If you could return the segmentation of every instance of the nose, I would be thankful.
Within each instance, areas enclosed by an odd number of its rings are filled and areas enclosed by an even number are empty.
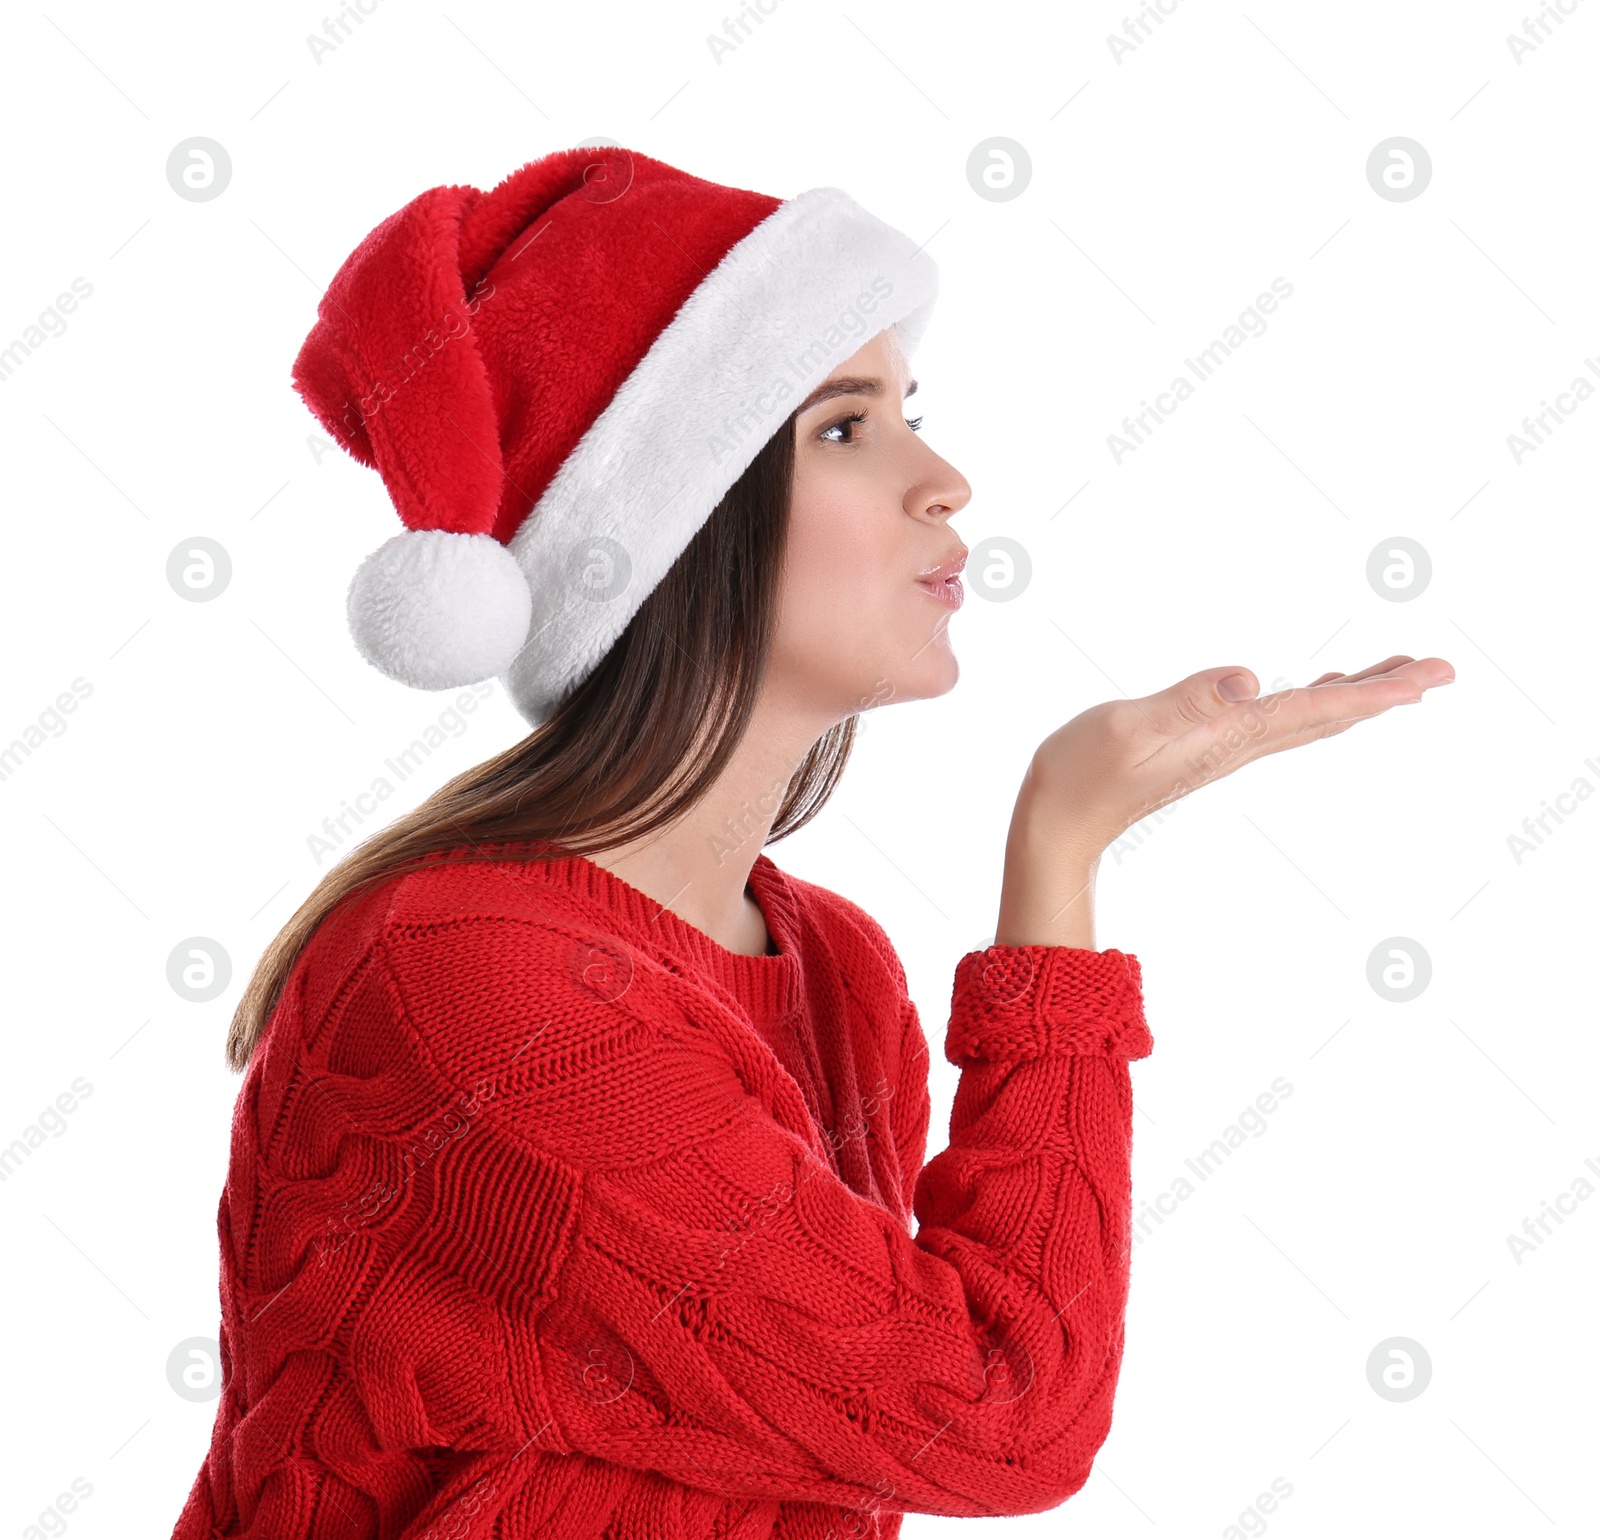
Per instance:
[[[934,456],[935,465],[908,490],[906,502],[907,511],[917,517],[938,521],[947,520],[969,504],[972,494],[970,484],[957,469],[941,458]]]

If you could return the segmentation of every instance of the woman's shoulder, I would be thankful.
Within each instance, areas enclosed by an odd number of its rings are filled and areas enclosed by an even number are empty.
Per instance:
[[[393,958],[420,949],[446,965],[453,955],[476,964],[484,949],[541,951],[595,926],[579,898],[568,889],[539,882],[528,863],[493,857],[472,859],[451,851],[391,871],[346,894],[321,920],[302,952],[299,965],[312,987],[337,992],[342,980],[378,953]]]
[[[548,1053],[588,1051],[597,1040],[675,1016],[663,971],[626,942],[628,932],[567,887],[540,882],[528,863],[461,857],[397,869],[346,896],[323,920],[298,959],[298,1036],[317,1044],[320,1054],[348,1058],[361,1047],[453,1086],[472,1086],[516,1060],[527,1073]]]

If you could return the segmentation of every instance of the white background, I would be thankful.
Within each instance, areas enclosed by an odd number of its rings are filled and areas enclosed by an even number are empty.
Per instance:
[[[1518,1263],[1506,1237],[1597,1165],[1594,863],[1600,808],[1590,796],[1519,862],[1507,839],[1579,780],[1600,787],[1592,656],[1598,402],[1583,400],[1519,465],[1507,438],[1599,358],[1594,97],[1600,6],[1582,4],[1520,64],[1506,41],[1528,12],[1516,3],[1218,7],[1187,0],[1118,63],[1124,5],[780,4],[720,63],[706,41],[729,13],[715,5],[552,6],[380,4],[319,64],[305,41],[327,14],[311,7],[51,6],[7,18],[0,344],[19,337],[79,277],[93,293],[0,383],[6,514],[0,745],[23,735],[78,678],[92,691],[0,780],[5,843],[7,1063],[0,1085],[0,1145],[20,1138],[79,1076],[93,1088],[0,1184],[8,1351],[3,1534],[23,1534],[76,1478],[93,1490],[65,1522],[83,1537],[168,1534],[205,1452],[215,1408],[168,1387],[168,1356],[218,1328],[216,1215],[238,1082],[220,1058],[229,1016],[258,955],[323,871],[307,840],[451,703],[391,684],[361,661],[344,629],[343,592],[359,560],[400,527],[375,474],[307,444],[317,426],[289,386],[289,366],[336,264],[373,224],[432,184],[493,182],[544,152],[602,135],[711,179],[781,196],[832,183],[929,248],[942,294],[916,365],[925,433],[975,487],[956,525],[978,563],[991,536],[1021,543],[1034,576],[1010,603],[971,596],[950,630],[964,671],[950,695],[869,715],[845,783],[816,823],[770,851],[780,865],[862,902],[900,947],[934,1049],[932,1152],[943,1146],[956,1071],[939,1054],[956,959],[993,935],[1007,817],[1032,745],[1097,700],[1152,692],[1201,667],[1243,663],[1269,687],[1404,654],[1448,657],[1458,682],[1332,740],[1267,759],[1195,794],[1102,865],[1098,942],[1140,957],[1156,1051],[1136,1065],[1136,1204],[1153,1203],[1277,1076],[1293,1094],[1136,1249],[1116,1421],[1085,1489],[1056,1513],[982,1522],[908,1516],[905,1534],[1223,1537],[1277,1477],[1293,1493],[1242,1531],[1289,1536],[1594,1533],[1597,1195]],[[1106,439],[1279,276],[1294,294],[1120,466]],[[396,813],[527,730],[499,688],[384,809]],[[228,550],[234,575],[215,602],[185,603],[166,581],[169,552],[201,534]],[[184,201],[167,184],[168,152],[197,134],[226,146],[232,181],[213,201]],[[1379,197],[1365,175],[1373,146],[1401,134],[1427,148],[1432,181],[1408,202]],[[210,936],[233,960],[229,989],[194,1005],[166,982],[175,945]],[[1032,180],[1007,202],[979,197],[966,175],[973,147],[1001,135],[1026,148]],[[1368,956],[1388,937],[1410,938],[1432,961],[1428,988],[1397,1004],[1368,984]],[[1369,552],[1400,535],[1427,550],[1433,579],[1410,600],[1381,596],[1366,580]],[[1371,1351],[1394,1336],[1422,1345],[1433,1369],[1421,1396],[1391,1402],[1368,1384]]]

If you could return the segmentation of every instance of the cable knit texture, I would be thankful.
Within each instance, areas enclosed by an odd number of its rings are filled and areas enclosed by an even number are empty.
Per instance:
[[[976,1517],[1046,1511],[1079,1491],[1111,1426],[1128,1284],[1132,1060],[1150,1053],[1137,958],[1115,950],[993,946],[958,961],[943,1052],[958,1067],[948,1146],[927,1162],[929,1049],[894,946],[861,907],[758,856],[749,878],[777,952],[736,955],[595,862],[506,845],[458,848],[346,898],[321,925],[297,961],[240,1088],[220,1209],[222,1389],[208,1451],[173,1540],[833,1540],[899,1536],[904,1512]]]

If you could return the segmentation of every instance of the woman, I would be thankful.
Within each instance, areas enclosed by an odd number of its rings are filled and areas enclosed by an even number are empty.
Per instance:
[[[1077,1492],[1110,1428],[1128,1282],[1132,1060],[1151,1051],[1136,957],[1093,947],[1092,894],[1099,855],[1127,826],[1206,779],[1376,715],[1453,677],[1443,660],[1398,658],[1261,699],[1248,669],[1210,667],[1153,696],[1089,709],[1043,740],[1013,810],[995,944],[957,962],[943,1052],[961,1068],[947,1148],[926,1164],[928,1045],[889,937],[852,901],[781,871],[761,849],[814,817],[839,779],[861,710],[950,691],[958,675],[948,633],[965,549],[951,525],[971,489],[901,413],[935,284],[928,257],[833,188],[782,201],[710,183],[614,146],[544,156],[493,189],[433,188],[378,227],[339,270],[296,365],[296,386],[344,448],[379,471],[407,528],[364,563],[350,589],[350,626],[365,656],[397,680],[434,690],[500,676],[535,731],[368,840],[328,874],[262,958],[232,1024],[230,1064],[244,1070],[221,1209],[223,1386],[210,1449],[175,1532],[178,1538],[660,1537],[897,1535],[905,1511],[969,1516],[1040,1512]]]

